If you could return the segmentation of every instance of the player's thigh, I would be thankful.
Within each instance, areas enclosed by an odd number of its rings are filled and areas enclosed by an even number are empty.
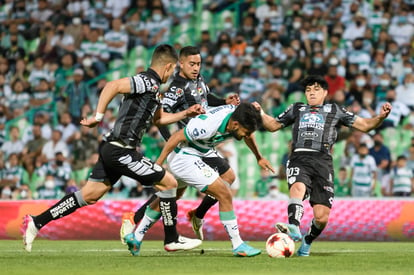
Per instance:
[[[183,182],[190,186],[192,186],[199,190],[199,191],[204,192],[210,184],[212,184],[218,177],[219,179],[219,174],[211,167],[204,162],[203,162],[201,158],[197,156],[181,154],[180,153],[171,158],[170,158],[168,163],[169,169],[176,178],[178,182]]]

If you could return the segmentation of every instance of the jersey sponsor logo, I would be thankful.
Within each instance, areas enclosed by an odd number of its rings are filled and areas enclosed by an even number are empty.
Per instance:
[[[165,98],[164,96],[162,103],[164,105],[173,106],[176,102],[176,101],[169,98]]]
[[[327,191],[327,192],[334,193],[334,189],[332,187],[328,186],[323,186],[323,189]]]
[[[159,206],[160,204],[160,209],[163,217],[163,221],[165,226],[170,226],[174,225],[173,217],[171,211],[171,202],[168,202],[160,201]]]
[[[142,80],[147,88],[148,89],[150,89],[152,87],[152,83],[150,79],[144,75],[140,75]]]
[[[69,209],[73,208],[76,205],[74,197],[69,197],[69,198],[59,204],[55,207],[50,210],[50,212],[53,218],[55,218],[62,214]]]
[[[323,130],[324,128],[324,120],[322,115],[321,114],[311,113],[307,113],[302,116],[302,117],[299,124],[299,128],[312,128],[320,130]]]
[[[197,137],[201,134],[205,134],[206,132],[206,130],[202,128],[200,129],[196,128],[195,127],[191,133],[191,136],[196,138]]]
[[[305,139],[313,139],[319,136],[319,134],[315,132],[307,131],[308,132],[304,132],[300,134],[301,137]]]
[[[178,97],[175,93],[167,92],[168,93],[164,93],[164,98],[169,98],[173,100],[177,100],[178,98]]]

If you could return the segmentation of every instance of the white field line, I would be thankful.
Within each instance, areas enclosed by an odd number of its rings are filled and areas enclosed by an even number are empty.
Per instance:
[[[338,253],[342,254],[357,253],[375,253],[388,252],[391,250],[382,250],[374,249],[370,250],[352,249],[339,249],[337,250],[333,249],[328,250],[319,250],[314,253]],[[230,249],[221,248],[200,248],[192,250],[187,251],[167,252],[165,251],[166,254],[172,255],[176,253],[187,253],[194,254],[191,252],[195,252],[199,253],[202,249],[206,252],[213,252],[230,251]],[[129,252],[126,247],[125,249],[80,249],[75,252],[82,253],[89,253],[112,252],[120,252],[122,253]],[[53,249],[33,249],[32,254],[40,252],[43,253],[58,253],[65,252],[65,250]],[[4,249],[0,250],[0,255],[5,253],[20,252],[24,252],[24,248],[20,249]],[[163,248],[155,249],[146,249],[144,248],[140,251],[144,252],[164,252]],[[414,252],[414,248],[412,249],[404,249],[405,252]]]

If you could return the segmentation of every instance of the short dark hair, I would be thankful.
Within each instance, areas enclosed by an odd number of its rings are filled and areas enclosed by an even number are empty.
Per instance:
[[[399,155],[397,158],[397,161],[402,160],[407,160],[407,157],[403,155]]]
[[[329,89],[328,88],[328,84],[324,77],[320,75],[310,75],[301,81],[301,85],[306,89],[307,86],[311,86],[315,84],[315,83],[322,87],[325,90]]]
[[[172,46],[168,44],[162,44],[158,46],[157,46],[154,51],[152,56],[151,65],[162,64],[160,65],[165,65],[169,63],[173,63],[175,64],[178,60],[178,56],[176,51],[173,46]]]
[[[231,119],[238,122],[244,127],[251,132],[253,132],[257,130],[262,124],[262,119],[260,113],[260,111],[255,108],[252,104],[248,103],[241,103],[241,104],[237,106],[235,110],[231,116]]]
[[[193,55],[197,55],[201,53],[200,52],[198,48],[193,46],[185,46],[187,47],[183,47],[180,51],[179,57],[185,57]]]

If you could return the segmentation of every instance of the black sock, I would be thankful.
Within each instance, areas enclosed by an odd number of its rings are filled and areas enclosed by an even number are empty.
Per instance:
[[[304,211],[303,205],[302,204],[294,203],[290,202],[288,206],[288,218],[289,224],[293,224],[297,226],[300,226],[300,222],[302,218]]]
[[[37,216],[34,216],[33,219],[36,226],[39,229],[46,225],[48,223],[53,220],[59,219],[70,214],[74,212],[79,208],[86,205],[86,202],[81,206],[78,201],[77,196],[73,193],[63,197],[61,200],[44,212]]]
[[[197,208],[195,214],[196,217],[198,218],[203,219],[208,210],[218,202],[218,200],[213,197],[209,195],[205,195],[201,203]]]
[[[322,232],[325,227],[324,225],[322,228],[321,228],[315,224],[315,220],[313,219],[311,223],[311,226],[308,233],[305,237],[305,239],[306,243],[311,244]]]
[[[163,221],[165,236],[164,244],[167,244],[172,242],[176,242],[178,239],[178,235],[176,227],[177,219],[176,221],[177,215],[177,209],[176,198],[160,198],[160,209],[163,220]]]
[[[139,209],[135,212],[134,219],[135,224],[138,224],[143,217],[147,208],[148,205],[157,198],[157,195],[153,194]]]

